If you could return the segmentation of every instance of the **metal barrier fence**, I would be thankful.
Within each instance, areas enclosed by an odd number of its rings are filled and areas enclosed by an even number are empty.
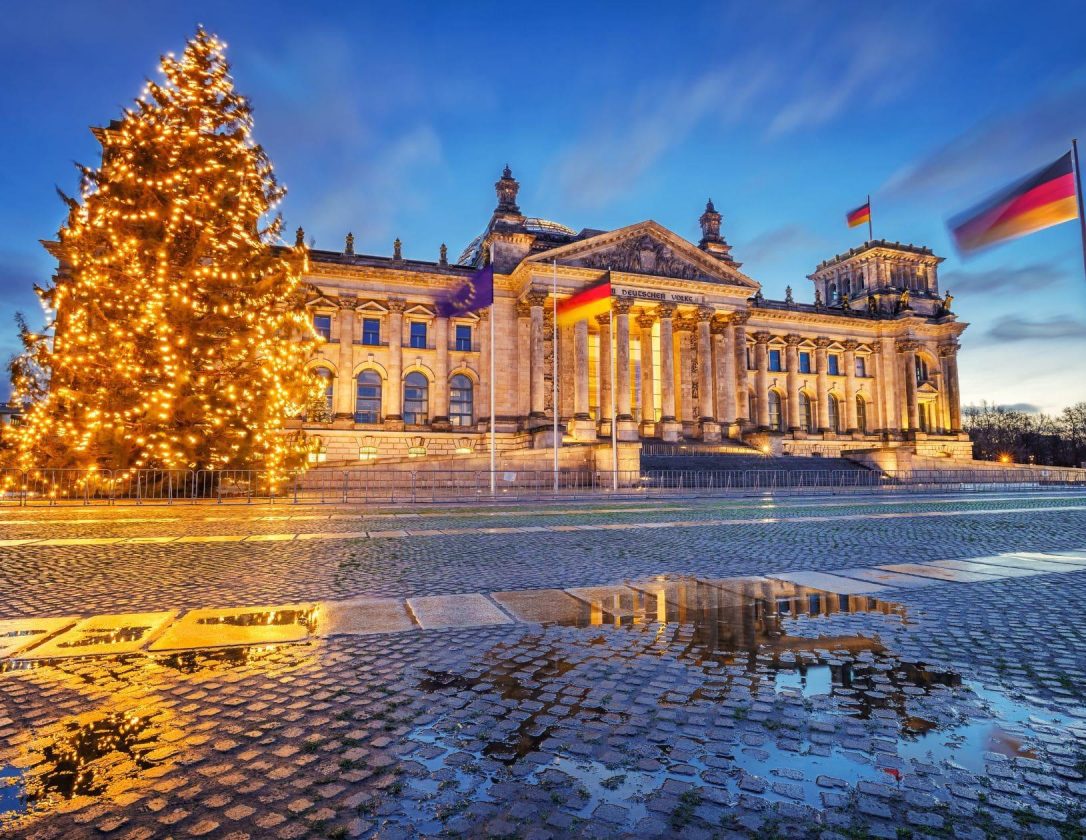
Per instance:
[[[628,498],[677,495],[716,496],[766,494],[832,494],[894,492],[963,492],[1012,489],[1086,489],[1086,470],[1042,470],[1006,469],[990,470],[915,470],[899,473],[862,470],[646,470],[615,473],[595,470],[553,471],[508,470],[495,472],[493,494],[488,471],[387,471],[376,467],[309,471],[273,482],[265,472],[246,470],[209,471],[145,470],[119,472],[68,470],[0,471],[0,505],[28,506],[53,505],[228,504],[316,504],[456,502],[624,497]]]

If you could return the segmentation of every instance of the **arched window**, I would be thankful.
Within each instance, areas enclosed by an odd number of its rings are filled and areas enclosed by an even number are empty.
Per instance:
[[[473,422],[473,384],[471,379],[463,374],[455,374],[450,381],[450,423],[455,426],[470,426]]]
[[[861,396],[856,396],[856,425],[858,430],[862,433],[866,434],[868,430],[867,425],[866,401]]]
[[[838,399],[832,395],[828,395],[828,401],[827,406],[828,412],[829,428],[831,432],[838,433],[841,431],[840,426],[840,409]]]
[[[324,395],[324,410],[327,416],[332,416],[334,409],[334,375],[331,370],[325,367],[318,367],[313,370],[314,374],[324,380],[323,397]]]
[[[808,394],[800,392],[800,422],[803,429],[810,433],[815,433],[814,418],[814,414],[811,400]]]
[[[357,378],[355,422],[362,423],[381,423],[382,381],[380,374],[374,370],[367,370],[360,373]]]
[[[837,302],[838,296],[838,287],[836,283],[830,283],[828,290],[828,296],[827,304],[832,304]]]
[[[782,404],[780,394],[774,390],[770,390],[768,396],[769,428],[774,431],[783,432]]]
[[[420,372],[414,371],[405,376],[403,386],[403,415],[405,424],[420,425],[428,423],[428,378]]]

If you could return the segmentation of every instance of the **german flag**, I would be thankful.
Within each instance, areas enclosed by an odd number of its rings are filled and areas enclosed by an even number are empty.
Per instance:
[[[997,194],[980,205],[951,219],[948,224],[957,246],[961,252],[972,252],[1011,239],[1017,238],[1078,217],[1075,183],[1072,162],[1072,153],[1068,152],[1056,161]]]
[[[596,315],[610,312],[612,291],[610,271],[602,279],[586,287],[572,296],[561,301],[557,305],[557,322],[559,326],[567,326]]]
[[[871,217],[870,212],[870,200],[863,205],[849,212],[846,216],[849,228],[854,227],[870,222]]]

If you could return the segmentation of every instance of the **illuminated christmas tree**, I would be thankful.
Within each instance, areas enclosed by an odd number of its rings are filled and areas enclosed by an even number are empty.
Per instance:
[[[82,198],[66,199],[70,215],[50,249],[61,265],[55,283],[38,293],[55,316],[52,339],[24,334],[25,356],[46,368],[48,392],[30,407],[15,444],[19,467],[97,467],[125,471],[142,468],[223,469],[254,467],[278,476],[304,459],[305,441],[282,432],[283,419],[304,409],[314,386],[303,371],[313,345],[300,277],[306,258],[304,246],[280,247],[280,218],[264,221],[283,195],[264,150],[252,140],[251,106],[234,90],[222,42],[200,28],[179,59],[169,55],[161,60],[164,83],[149,83],[142,97],[106,128],[93,130],[103,148],[100,168],[82,167]]]

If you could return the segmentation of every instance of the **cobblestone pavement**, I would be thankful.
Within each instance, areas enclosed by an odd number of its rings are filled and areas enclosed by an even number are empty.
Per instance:
[[[1071,568],[1056,574],[883,590],[873,599],[778,602],[733,598],[727,585],[697,584],[695,601],[676,589],[664,622],[618,610],[546,623],[315,638],[301,644],[190,653],[59,660],[0,672],[0,776],[13,782],[0,790],[0,835],[47,838],[459,836],[899,837],[1083,837],[1086,787],[1086,630],[1081,619],[1086,573]],[[825,571],[1026,551],[1086,549],[1086,516],[1081,495],[1010,495],[960,499],[749,501],[425,511],[423,516],[360,517],[357,511],[276,511],[180,509],[11,509],[0,512],[4,539],[213,536],[365,530],[358,539],[3,547],[0,565],[0,618],[291,602],[367,595],[401,597],[555,587],[589,587],[663,574],[720,578],[807,569]],[[545,529],[480,534],[481,527]]]

